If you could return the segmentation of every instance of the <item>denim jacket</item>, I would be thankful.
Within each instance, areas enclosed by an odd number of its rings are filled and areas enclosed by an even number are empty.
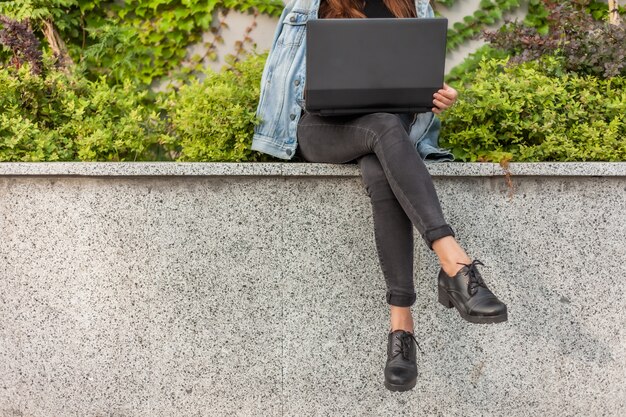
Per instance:
[[[306,23],[308,19],[317,19],[320,0],[291,0],[281,13],[261,79],[259,103],[255,114],[262,120],[255,125],[251,150],[263,152],[282,159],[290,159],[294,156],[297,145],[297,127],[304,104],[303,93],[305,77],[305,37]],[[409,136],[423,160],[427,159],[439,161],[453,161],[454,157],[449,150],[437,147],[441,120],[432,112],[424,113],[408,113],[402,115],[411,119]],[[434,17],[434,12],[428,0],[414,0],[418,17]]]

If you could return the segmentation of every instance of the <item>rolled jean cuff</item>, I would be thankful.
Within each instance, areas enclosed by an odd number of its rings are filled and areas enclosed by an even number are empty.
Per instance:
[[[432,245],[433,242],[438,239],[447,236],[451,236],[455,237],[455,234],[452,228],[447,224],[446,224],[433,229],[431,229],[425,232],[424,238],[430,250],[433,250]]]
[[[411,295],[401,294],[392,294],[391,292],[387,291],[386,295],[386,299],[388,304],[400,307],[408,307],[412,306],[415,302],[416,298],[416,292]]]

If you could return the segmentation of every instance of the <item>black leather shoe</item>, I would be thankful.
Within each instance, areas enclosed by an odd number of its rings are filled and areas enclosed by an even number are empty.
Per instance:
[[[388,333],[387,360],[384,372],[385,379],[384,383],[386,388],[392,391],[406,391],[412,389],[416,384],[417,375],[416,356],[416,351],[417,341],[412,333],[404,330],[397,330]]]
[[[449,277],[441,268],[438,277],[438,298],[440,303],[448,308],[455,307],[458,311],[463,319],[473,323],[495,323],[502,322],[507,320],[507,306],[497,298],[489,289],[483,280],[476,266],[477,264],[484,265],[480,260],[474,260],[469,264],[458,263],[464,265],[453,278]]]

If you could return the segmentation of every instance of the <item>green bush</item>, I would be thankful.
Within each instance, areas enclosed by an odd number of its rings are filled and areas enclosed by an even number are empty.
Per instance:
[[[160,105],[165,109],[171,119],[171,132],[178,150],[176,161],[269,161],[268,155],[250,150],[254,127],[259,121],[255,115],[260,92],[260,80],[268,52],[262,54],[250,54],[246,59],[234,63],[230,62],[231,66],[218,73],[209,69],[202,81],[195,80],[169,95],[166,101],[161,101]]]
[[[499,162],[504,160],[525,161],[622,161],[626,159],[626,77],[616,77],[606,80],[596,76],[582,75],[564,71],[562,62],[553,57],[545,56],[539,60],[515,65],[507,65],[510,58],[483,60],[470,86],[459,86],[459,100],[453,107],[442,114],[442,132],[440,145],[451,149],[457,159],[464,161],[486,161]]]
[[[166,130],[158,114],[144,102],[147,91],[140,91],[130,82],[110,87],[104,78],[94,81],[88,81],[79,74],[70,74],[50,69],[42,76],[32,73],[28,63],[17,69],[0,67],[0,161],[120,161],[153,160],[159,158],[162,151],[161,143],[167,143]]]
[[[471,84],[475,73],[478,69],[483,58],[488,59],[503,59],[509,56],[509,54],[493,47],[489,44],[485,44],[470,54],[459,64],[454,67],[445,77],[446,82],[456,88],[461,84]]]
[[[156,160],[197,161],[269,161],[273,157],[250,150],[255,125],[259,122],[255,115],[258,102],[261,76],[268,52],[262,54],[251,54],[218,72],[208,69],[203,81],[195,80],[174,92],[149,95],[150,91],[129,81],[111,86],[104,77],[94,81],[88,80],[78,72],[71,73],[55,70],[49,56],[42,75],[33,73],[28,62],[18,68],[0,68],[0,161],[133,161]]]

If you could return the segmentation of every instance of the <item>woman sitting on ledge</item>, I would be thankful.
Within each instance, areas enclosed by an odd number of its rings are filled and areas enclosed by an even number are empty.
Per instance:
[[[414,129],[421,129],[422,138],[432,126],[435,115],[452,106],[457,98],[457,91],[446,84],[434,95],[432,113],[410,114],[377,112],[363,115],[335,116],[319,116],[308,113],[303,106],[304,69],[306,20],[316,18],[435,17],[428,0],[292,0],[281,14],[263,74],[257,115],[264,121],[255,127],[252,149],[286,159],[296,156],[308,162],[341,164],[356,161],[360,167],[363,182],[372,204],[375,240],[380,264],[387,284],[386,300],[390,307],[391,328],[388,333],[387,361],[384,372],[386,388],[396,391],[410,390],[416,383],[416,343],[410,307],[416,300],[413,278],[413,225],[417,228],[426,245],[437,254],[441,265],[438,277],[439,302],[449,308],[455,307],[463,318],[473,323],[494,323],[507,320],[507,308],[486,286],[477,268],[479,260],[471,260],[455,239],[454,231],[444,218],[432,179],[424,163],[422,154],[409,139]]]

